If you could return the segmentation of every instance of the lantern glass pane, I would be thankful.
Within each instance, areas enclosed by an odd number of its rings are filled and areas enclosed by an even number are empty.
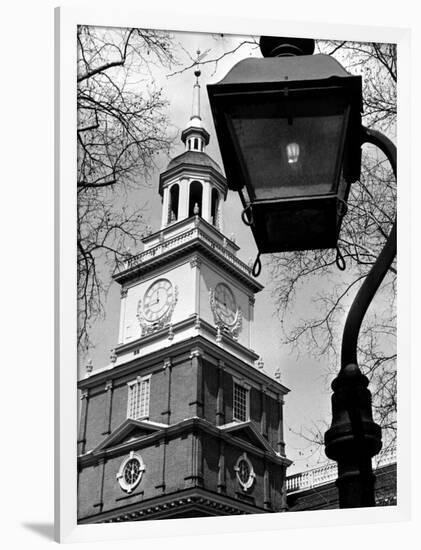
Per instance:
[[[299,103],[294,106],[290,100],[287,106],[266,104],[248,105],[247,109],[237,108],[231,117],[231,129],[236,144],[249,193],[257,200],[278,199],[322,195],[336,192],[342,151],[343,133],[345,118],[345,104],[318,105],[313,111],[307,102],[304,109]]]

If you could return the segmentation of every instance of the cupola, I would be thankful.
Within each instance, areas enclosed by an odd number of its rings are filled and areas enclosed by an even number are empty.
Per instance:
[[[222,231],[222,217],[221,204],[226,199],[227,189],[226,180],[219,165],[206,153],[205,149],[209,142],[210,136],[205,128],[201,117],[200,100],[200,87],[199,78],[202,72],[198,69],[194,71],[195,81],[193,88],[193,96],[191,116],[181,135],[181,140],[185,146],[185,151],[171,160],[166,169],[160,176],[159,191],[162,197],[163,205],[161,229],[176,222],[198,215],[221,231]]]

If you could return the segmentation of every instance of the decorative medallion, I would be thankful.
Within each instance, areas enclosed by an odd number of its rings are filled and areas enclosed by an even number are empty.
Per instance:
[[[153,282],[146,291],[143,298],[138,303],[137,317],[142,328],[142,335],[146,335],[161,329],[169,324],[178,298],[178,291],[177,286],[173,286],[168,279],[162,278]]]
[[[216,326],[221,330],[230,334],[233,338],[237,339],[242,326],[242,314],[241,310],[238,306],[233,292],[227,284],[221,282],[216,285],[215,289],[210,289],[210,303]]]
[[[245,491],[249,490],[252,486],[256,476],[252,464],[248,458],[246,453],[243,453],[238,459],[234,468],[238,480],[243,490]]]
[[[122,463],[116,477],[122,489],[127,493],[131,493],[140,482],[142,478],[145,467],[142,457],[138,454],[131,451],[129,455]]]

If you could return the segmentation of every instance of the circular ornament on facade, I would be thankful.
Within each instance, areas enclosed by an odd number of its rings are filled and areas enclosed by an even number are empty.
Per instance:
[[[238,480],[240,484],[244,491],[249,490],[252,486],[254,482],[255,477],[255,473],[252,464],[244,452],[238,459],[234,468]]]
[[[128,493],[131,493],[140,482],[142,478],[145,468],[143,460],[141,456],[131,451],[129,455],[122,463],[116,477],[122,489]]]
[[[229,286],[225,283],[218,283],[215,288],[213,295],[213,306],[216,317],[226,326],[231,327],[236,324],[238,316],[238,306],[233,292]]]

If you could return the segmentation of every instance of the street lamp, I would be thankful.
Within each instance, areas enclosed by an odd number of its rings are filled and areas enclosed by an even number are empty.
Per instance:
[[[312,52],[314,41],[295,40],[276,51],[285,57],[249,58],[239,62],[220,83],[207,86],[229,188],[239,191],[244,207],[243,220],[251,226],[259,251],[263,253],[335,247],[346,206],[349,184],[359,179],[361,159],[359,132],[361,124],[361,77],[351,75],[334,59],[327,55],[297,55],[299,51]],[[262,38],[263,52],[267,50],[267,43],[276,47],[277,43],[267,38]]]
[[[308,39],[262,37],[259,42],[264,59],[249,58],[237,63],[220,83],[207,86],[210,103],[229,188],[239,192],[243,206],[242,219],[252,229],[259,253],[305,250],[336,247],[350,186],[360,175],[362,143],[367,142],[375,144],[387,155],[396,176],[396,148],[386,137],[361,125],[362,95],[361,77],[351,75],[334,59],[327,55],[313,55],[315,41]],[[332,399],[333,421],[325,437],[326,455],[338,462],[338,485],[340,507],[374,506],[374,478],[370,459],[381,450],[381,429],[373,422],[368,381],[358,368],[356,353],[358,335],[362,320],[369,305],[396,254],[396,222],[386,245],[356,296],[347,319],[343,336],[341,370],[332,385],[334,392]],[[258,255],[253,271],[257,276],[261,265]],[[340,268],[345,268],[338,249],[337,263]]]

